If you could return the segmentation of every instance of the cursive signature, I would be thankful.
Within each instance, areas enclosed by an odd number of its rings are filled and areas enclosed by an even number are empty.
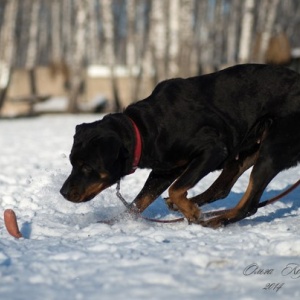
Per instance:
[[[256,263],[252,263],[244,269],[243,273],[245,276],[254,275],[271,275],[274,271],[274,269],[268,269],[260,268]]]
[[[271,268],[261,268],[257,263],[253,263],[249,265],[243,270],[243,275],[248,276],[252,275],[255,276],[268,276],[273,275],[276,271],[275,269]],[[300,277],[300,264],[296,263],[288,263],[285,267],[281,269],[280,274],[284,277],[288,277],[292,279],[299,279]],[[264,285],[263,289],[267,291],[273,291],[277,292],[286,284],[283,282],[269,282]]]
[[[283,276],[290,276],[290,278],[295,279],[296,279],[300,278],[300,265],[295,263],[288,263],[284,269],[282,269],[281,274]]]

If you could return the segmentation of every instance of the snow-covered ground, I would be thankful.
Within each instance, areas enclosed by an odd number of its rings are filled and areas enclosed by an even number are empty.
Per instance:
[[[111,226],[97,222],[114,216],[124,209],[115,194],[115,187],[108,189],[88,203],[76,204],[65,201],[58,192],[70,170],[68,157],[76,124],[93,121],[99,116],[93,115],[74,116],[46,116],[30,119],[0,120],[0,299],[14,300],[21,299],[85,299],[179,299],[300,299],[300,188],[275,204],[261,209],[255,216],[221,229],[215,230],[185,223],[160,224],[139,220],[123,220]],[[270,198],[300,178],[300,166],[278,175],[269,186],[263,198]],[[123,180],[121,186],[123,195],[129,202],[137,194],[148,174],[148,170],[139,170]],[[24,237],[18,240],[10,236],[5,229],[2,216],[5,208],[13,208],[17,214],[20,228]],[[233,206],[246,188],[248,173],[238,181],[228,199],[209,206],[205,209]],[[145,211],[144,216],[170,219],[179,216],[168,211],[161,197]],[[196,186],[190,194],[198,193],[208,186],[217,174],[212,174]]]

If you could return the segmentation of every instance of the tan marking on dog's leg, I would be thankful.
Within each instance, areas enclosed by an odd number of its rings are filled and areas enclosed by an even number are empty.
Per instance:
[[[145,196],[136,200],[134,204],[136,208],[137,208],[140,213],[144,211],[155,199],[156,198],[149,196],[151,195],[145,195]]]
[[[173,211],[177,211],[179,210],[177,206],[176,208],[176,206],[171,200],[168,196],[167,198],[164,198],[165,202],[169,209]]]
[[[233,161],[227,165],[225,167],[219,176],[213,184],[205,191],[201,194],[195,196],[189,199],[191,201],[201,206],[207,203],[210,203],[218,199],[225,198],[229,193],[232,187],[240,176],[256,162],[258,155],[258,150],[256,152],[249,156],[243,159],[241,163],[236,162],[238,161]]]
[[[171,186],[169,190],[169,197],[170,195],[169,201],[173,203],[187,219],[190,222],[197,222],[201,215],[201,212],[197,205],[187,199],[187,190],[185,189],[175,189]]]
[[[208,220],[198,222],[204,226],[205,226],[213,228],[217,228],[231,221],[243,219],[243,218],[247,216],[252,212],[246,211],[244,209],[248,209],[248,205],[249,201],[251,201],[253,194],[252,196],[253,186],[254,186],[252,177],[250,175],[250,180],[246,191],[240,201],[234,208],[222,211],[218,214],[218,212],[214,213],[218,216]]]

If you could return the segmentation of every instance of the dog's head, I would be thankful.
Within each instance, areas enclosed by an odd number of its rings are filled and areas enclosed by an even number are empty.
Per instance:
[[[124,175],[124,162],[126,159],[127,152],[119,135],[114,131],[106,126],[102,126],[101,121],[88,124],[84,124],[76,126],[76,132],[74,137],[74,141],[70,156],[70,161],[72,165],[72,169],[71,173],[63,185],[60,191],[63,196],[68,200],[76,203],[89,201],[103,190],[115,183]]]

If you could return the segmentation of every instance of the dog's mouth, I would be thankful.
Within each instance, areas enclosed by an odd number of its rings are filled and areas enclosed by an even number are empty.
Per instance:
[[[111,185],[104,183],[95,183],[90,185],[82,192],[79,192],[76,187],[70,189],[69,191],[65,192],[63,187],[60,192],[66,200],[76,203],[80,203],[89,201],[91,200],[100,193]]]

